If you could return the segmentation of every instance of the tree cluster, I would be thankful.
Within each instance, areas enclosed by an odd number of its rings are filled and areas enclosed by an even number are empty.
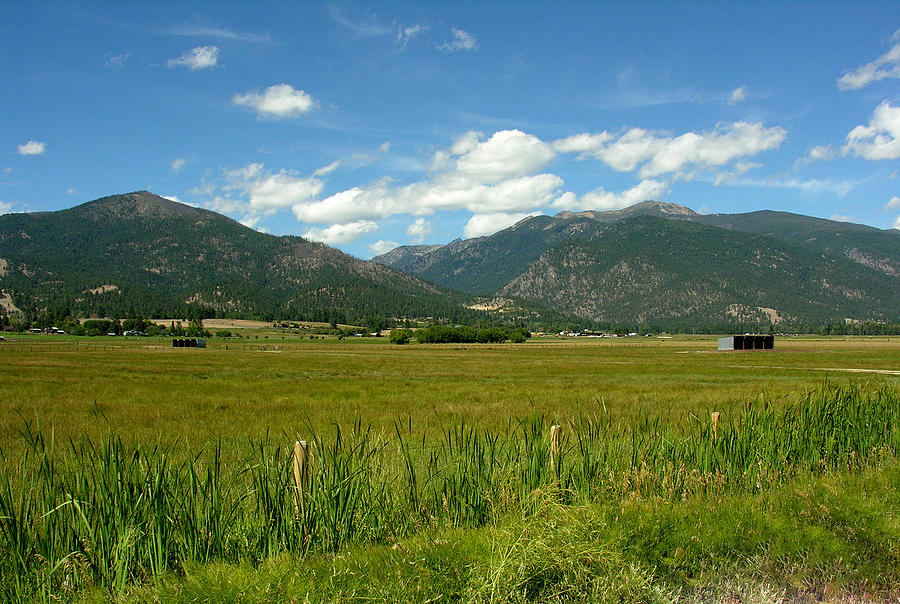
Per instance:
[[[416,331],[415,338],[420,343],[501,343],[508,340],[517,343],[525,342],[532,335],[528,331],[522,328],[499,327],[479,328],[467,326],[455,326],[433,325],[427,328]]]

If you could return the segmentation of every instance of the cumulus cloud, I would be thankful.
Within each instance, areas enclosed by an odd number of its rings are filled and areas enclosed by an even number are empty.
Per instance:
[[[875,110],[868,126],[859,125],[849,132],[846,138],[846,145],[841,149],[844,155],[852,153],[856,156],[871,160],[895,159],[900,158],[900,106],[894,107],[887,101],[883,101]]]
[[[374,222],[366,220],[362,220],[344,224],[333,224],[325,228],[310,228],[302,236],[308,239],[332,245],[351,243],[356,241],[365,234],[378,230],[378,225]]]
[[[218,182],[208,183],[190,190],[189,194],[205,199],[203,207],[231,216],[253,229],[263,217],[272,215],[294,204],[316,198],[324,187],[324,181],[314,176],[305,176],[289,170],[269,171],[260,163],[253,163],[240,168],[222,171],[222,177]]]
[[[738,103],[742,102],[747,99],[746,87],[742,86],[734,90],[733,90],[729,98],[728,103],[730,105],[734,105]]]
[[[896,209],[900,209],[900,197],[894,196],[884,205],[883,210],[888,211]]]
[[[465,209],[474,213],[496,211],[521,211],[546,205],[555,198],[557,189],[564,183],[559,177],[549,174],[541,174],[508,180],[492,185],[481,184],[452,173],[404,186],[394,186],[390,180],[383,179],[365,188],[356,187],[333,195],[321,201],[307,202],[295,205],[292,209],[298,220],[311,223],[343,222],[362,219],[377,219],[399,214],[430,215],[440,211],[451,211]]]
[[[23,156],[29,156],[40,155],[44,153],[46,148],[45,143],[33,140],[31,140],[24,144],[17,146],[17,153]]]
[[[249,209],[264,212],[272,210],[276,211],[314,198],[321,192],[324,183],[318,178],[301,176],[295,172],[283,170],[276,173],[266,171],[263,164],[255,163],[236,170],[225,171],[225,177],[228,182],[227,189],[240,192],[248,199]]]
[[[0,201],[0,215],[7,214],[11,212],[14,204],[11,202],[4,202]]]
[[[386,240],[380,240],[368,245],[368,249],[375,255],[380,255],[388,252],[398,247],[400,245],[394,241]]]
[[[448,42],[438,46],[438,49],[449,52],[470,51],[475,50],[480,46],[475,36],[461,29],[452,28],[452,39]]]
[[[633,187],[620,193],[609,192],[600,187],[578,198],[574,193],[568,192],[555,201],[551,206],[557,209],[578,211],[583,210],[610,210],[621,209],[644,201],[658,199],[669,189],[666,183],[656,180],[644,180]]]
[[[558,176],[550,174],[534,174],[554,157],[552,149],[537,138],[516,130],[498,132],[485,141],[478,133],[468,133],[457,139],[449,149],[437,152],[433,167],[438,172],[429,179],[401,186],[388,179],[379,180],[366,187],[357,187],[340,192],[320,201],[313,200],[297,204],[291,207],[298,220],[312,224],[343,223],[358,220],[373,220],[399,214],[425,216],[440,211],[468,210],[474,213],[512,213],[529,211],[548,204],[554,199],[563,182]]]
[[[504,213],[479,214],[473,215],[468,221],[464,227],[463,231],[464,237],[470,238],[490,235],[513,225],[525,218],[529,216],[538,215],[538,212],[526,213]]]
[[[893,229],[897,229],[900,230],[900,216],[898,216],[894,223],[893,228]]]
[[[871,62],[843,75],[837,80],[839,90],[854,90],[862,88],[874,82],[889,78],[900,78],[900,44],[896,44],[886,53]]]
[[[315,99],[303,90],[297,90],[287,84],[282,83],[268,87],[261,93],[255,91],[242,95],[235,95],[232,100],[233,104],[250,107],[256,110],[260,119],[277,119],[301,116],[313,110],[317,105]]]
[[[430,223],[427,219],[420,217],[408,226],[405,233],[410,237],[413,243],[422,243],[425,239],[432,231],[432,227]]]
[[[810,164],[816,161],[829,161],[835,159],[838,155],[837,151],[830,145],[820,145],[812,148],[807,155],[796,160],[794,165],[794,169],[797,170]]]
[[[709,132],[689,132],[675,137],[639,128],[632,128],[619,135],[603,132],[599,134],[580,134],[553,142],[554,149],[564,152],[579,152],[582,158],[589,156],[599,159],[617,171],[638,171],[641,178],[647,178],[694,169],[708,170],[721,167],[737,159],[758,154],[763,151],[776,148],[787,138],[787,132],[779,127],[766,128],[760,123],[736,122],[730,125],[720,126]]]
[[[463,139],[458,139],[450,153],[463,153],[456,163],[456,172],[477,182],[494,183],[532,173],[541,169],[555,157],[553,148],[536,137],[524,133],[518,130],[497,131],[488,141],[479,142],[468,135]]]
[[[215,46],[200,46],[186,52],[180,57],[167,60],[167,66],[170,68],[181,66],[187,67],[191,70],[197,70],[215,67],[217,64],[219,49]]]

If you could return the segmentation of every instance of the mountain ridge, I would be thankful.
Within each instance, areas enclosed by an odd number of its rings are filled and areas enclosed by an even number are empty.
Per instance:
[[[360,260],[333,248],[295,236],[278,237],[260,233],[218,213],[168,200],[145,191],[103,197],[68,209],[55,212],[8,214],[0,217],[0,254],[5,268],[0,284],[18,308],[29,309],[64,306],[83,315],[136,314],[147,316],[181,316],[196,312],[263,318],[286,317],[315,320],[351,320],[368,315],[413,316],[439,316],[472,315],[463,305],[467,298],[382,265]]]
[[[677,204],[649,201],[619,211],[561,212],[554,216],[532,216],[493,235],[453,242],[399,262],[395,267],[470,294],[512,296],[558,309],[564,308],[590,321],[639,321],[690,317],[695,321],[727,322],[729,316],[766,315],[768,321],[816,322],[850,320],[900,321],[900,257],[900,233],[784,212],[762,211],[745,214],[704,215]],[[732,287],[745,272],[760,286],[755,296],[724,292],[713,281],[698,278],[691,264],[704,263],[712,274],[722,258],[728,258]],[[653,256],[653,262],[643,267],[603,241],[624,240],[632,257]],[[757,264],[770,251],[784,261],[772,262],[765,273]],[[628,289],[630,299],[605,295],[611,287]],[[635,303],[634,299],[658,296],[655,309]],[[625,236],[627,231],[642,228],[648,238],[642,241]],[[691,237],[702,237],[703,248],[688,246]],[[790,295],[797,288],[809,298],[801,301]],[[671,280],[653,269],[664,263]],[[608,265],[596,257],[616,258],[619,264]],[[782,296],[774,299],[766,290],[766,284]],[[696,224],[700,231],[681,228],[679,224]],[[647,222],[659,221],[649,237]],[[675,263],[663,262],[665,253],[679,260]],[[667,286],[657,291],[651,284],[654,280]],[[643,287],[627,281],[643,277]],[[631,276],[612,274],[615,267]],[[387,261],[383,255],[374,261]]]

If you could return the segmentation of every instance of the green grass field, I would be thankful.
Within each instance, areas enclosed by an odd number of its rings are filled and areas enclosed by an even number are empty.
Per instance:
[[[21,421],[39,419],[45,428],[54,427],[57,439],[111,431],[122,435],[204,442],[221,434],[226,440],[269,434],[303,435],[307,423],[317,429],[335,422],[348,422],[359,416],[376,429],[391,429],[394,421],[411,418],[415,431],[432,430],[464,419],[489,428],[506,424],[509,419],[539,413],[559,421],[604,402],[615,418],[650,413],[678,422],[688,414],[741,407],[764,393],[775,403],[817,387],[826,381],[900,385],[900,339],[876,338],[838,339],[779,339],[774,351],[717,353],[715,338],[558,341],[535,341],[520,345],[388,345],[385,340],[357,339],[317,341],[284,340],[268,339],[226,343],[212,339],[206,350],[172,349],[168,340],[118,339],[63,341],[45,337],[0,342],[0,448],[14,451]]]
[[[0,342],[0,445],[6,490],[0,496],[7,597],[177,600],[192,589],[209,592],[213,601],[303,601],[304,593],[320,593],[309,601],[432,599],[444,594],[446,601],[676,601],[738,594],[745,586],[762,601],[774,594],[898,597],[897,448],[900,443],[900,338],[779,338],[774,351],[717,353],[715,337],[635,338],[626,340],[534,340],[518,345],[389,345],[384,338],[312,341],[261,331],[254,339],[210,340],[207,350],[172,349],[168,340],[23,336]],[[312,479],[304,510],[297,510],[292,486],[289,451],[296,438],[314,442]],[[456,579],[442,580],[426,563],[418,572],[399,563],[394,552],[400,544],[433,564],[443,561]],[[354,565],[370,565],[374,577],[367,589],[348,578],[321,584],[319,573],[353,573]],[[526,563],[538,566],[525,572],[522,545],[510,536],[520,534],[547,558]],[[560,453],[550,460],[548,426],[560,423],[563,435]],[[826,514],[816,506],[865,509],[866,520]],[[217,572],[241,578],[232,594],[215,591]],[[565,556],[545,549],[561,539],[541,531],[543,521],[569,536],[557,544]],[[498,569],[494,552],[505,547],[519,567]],[[882,483],[882,498],[854,487],[859,481]],[[690,534],[689,523],[719,514],[705,531]],[[804,493],[831,493],[831,503],[814,503]],[[742,522],[752,517],[757,535],[748,541]],[[720,429],[713,434],[709,412],[720,411]],[[266,590],[262,586],[290,580],[295,587]],[[757,506],[773,505],[771,527]],[[783,543],[775,537],[798,530],[796,541]],[[644,515],[670,526],[673,538]]]

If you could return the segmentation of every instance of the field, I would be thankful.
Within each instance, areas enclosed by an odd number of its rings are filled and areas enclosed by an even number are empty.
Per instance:
[[[340,601],[352,594],[383,600],[455,593],[449,600],[500,601],[523,599],[513,578],[485,573],[497,561],[486,553],[506,541],[511,558],[525,555],[513,535],[528,535],[535,547],[584,548],[571,564],[547,551],[545,563],[555,571],[524,600],[577,601],[604,580],[630,591],[645,583],[662,601],[727,592],[748,571],[762,601],[784,589],[811,594],[833,579],[840,597],[869,593],[890,598],[898,537],[896,448],[900,442],[900,338],[778,338],[775,351],[717,353],[715,337],[638,338],[619,340],[535,339],[522,345],[390,345],[382,338],[304,340],[253,325],[253,337],[237,341],[212,338],[205,350],[172,349],[167,340],[27,336],[0,342],[0,439],[5,475],[4,548],[23,554],[20,569],[3,568],[7,580],[17,572],[18,592],[65,598],[94,597],[177,599],[194,581],[212,594],[218,572],[244,578],[238,599],[280,601],[311,590],[323,601]],[[688,546],[680,543],[665,555],[652,548],[672,545],[663,534],[641,559],[626,544],[652,518],[671,522],[676,535],[699,516],[710,517],[708,531],[728,533],[737,517],[759,525],[750,552],[731,545],[691,561],[671,564]],[[60,541],[101,541],[99,523],[123,510],[130,517],[108,535],[104,559],[96,542],[78,557],[65,553],[56,564],[35,564],[35,552]],[[848,530],[865,535],[835,546],[806,506],[813,492],[821,495],[818,505],[867,509],[863,519],[824,523],[842,536]],[[313,470],[304,511],[299,510],[291,480],[289,452],[296,438],[312,442]],[[395,574],[397,544],[427,560],[444,561],[461,577],[458,584],[442,585],[430,571]],[[146,502],[151,474],[181,503],[168,502],[154,534]],[[296,568],[315,573],[353,572],[362,563],[380,578],[367,589],[346,578],[323,585]],[[587,568],[577,565],[606,555],[631,560],[633,575]],[[767,519],[805,532],[792,551],[767,524]],[[82,505],[108,476],[119,476],[104,488],[115,504]],[[689,577],[732,557],[745,562],[696,580]],[[548,436],[551,424],[562,425],[560,450],[551,453]],[[56,508],[73,517],[72,527],[48,526]],[[261,583],[289,581],[300,591],[280,588],[267,597]],[[232,523],[226,531],[209,524],[217,512]],[[858,487],[863,482],[884,487],[877,498]],[[153,550],[144,537],[151,534],[171,545]],[[129,479],[137,486],[132,494],[112,494]],[[728,504],[717,522],[705,506]],[[139,553],[125,561],[120,550],[126,545]],[[557,526],[556,538],[539,530],[545,524]],[[757,506],[771,507],[769,516],[753,516]],[[180,505],[194,497],[190,514]],[[626,518],[627,532],[613,529]],[[709,417],[721,413],[715,430]]]

